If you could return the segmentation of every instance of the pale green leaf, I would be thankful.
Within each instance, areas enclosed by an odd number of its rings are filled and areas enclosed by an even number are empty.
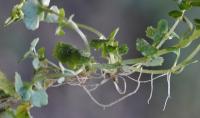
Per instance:
[[[37,70],[40,68],[40,62],[38,58],[34,58],[32,62],[33,67],[36,71]]]
[[[15,75],[15,89],[17,93],[19,93],[21,88],[23,87],[23,83],[21,79],[21,75],[20,77],[19,73],[16,72]]]
[[[48,96],[45,90],[41,89],[41,90],[34,91],[32,92],[31,101],[32,105],[37,107],[41,107],[48,104]]]
[[[23,13],[24,13],[24,17],[23,22],[24,20],[25,26],[28,28],[26,29],[35,30],[39,27],[40,18],[40,14],[38,6],[39,2],[38,4],[38,0],[27,0],[24,5],[22,9]]]
[[[17,93],[21,96],[22,100],[26,101],[30,100],[31,94],[31,87],[27,84],[28,85],[24,85],[21,79],[21,77],[16,71],[15,76],[15,89]]]

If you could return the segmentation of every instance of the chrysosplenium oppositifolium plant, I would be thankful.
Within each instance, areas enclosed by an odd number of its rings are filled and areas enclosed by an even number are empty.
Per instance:
[[[57,42],[52,50],[53,56],[57,61],[55,64],[46,57],[44,47],[38,48],[37,45],[39,41],[39,38],[34,39],[31,43],[28,51],[24,55],[20,61],[29,58],[33,58],[32,63],[34,71],[34,74],[30,82],[26,82],[22,81],[20,74],[16,72],[14,83],[8,80],[3,73],[0,73],[0,102],[1,118],[31,118],[30,112],[29,112],[32,107],[41,107],[48,104],[48,96],[45,90],[50,87],[54,87],[64,85],[78,86],[84,89],[91,99],[98,105],[104,108],[109,107],[119,102],[136,93],[142,83],[151,83],[151,91],[148,103],[150,102],[153,91],[153,81],[160,78],[166,78],[168,85],[168,95],[164,104],[163,111],[170,96],[170,85],[171,75],[181,73],[185,67],[198,61],[192,59],[200,52],[200,44],[196,47],[182,60],[179,59],[181,50],[187,47],[200,38],[200,18],[192,19],[187,17],[185,13],[194,7],[200,7],[200,0],[175,0],[178,8],[169,12],[169,16],[172,17],[175,22],[172,26],[168,24],[167,20],[163,19],[158,22],[156,26],[148,26],[146,32],[146,38],[138,38],[136,42],[136,49],[141,53],[142,57],[131,59],[123,59],[123,55],[128,54],[128,48],[126,44],[119,44],[115,37],[120,29],[117,28],[111,32],[109,36],[104,35],[95,29],[89,26],[83,24],[77,23],[73,20],[74,15],[68,16],[65,15],[65,10],[56,6],[49,6],[50,0],[21,0],[20,3],[14,6],[11,12],[11,16],[5,21],[5,26],[7,26],[14,22],[22,21],[28,30],[35,30],[39,28],[40,22],[51,23],[57,23],[57,28],[54,35],[65,36],[65,30],[70,29],[75,31],[83,41],[85,45],[84,49],[79,49],[75,46],[64,42]],[[122,97],[107,104],[100,103],[97,99],[93,97],[92,93],[100,86],[107,83],[108,81],[112,81],[117,92],[122,95]],[[163,56],[171,53],[177,56],[169,69],[161,69],[164,62],[166,63]],[[177,33],[176,28],[180,22],[184,22],[188,24],[187,33]],[[126,84],[127,79],[128,79],[137,83],[136,89],[129,93],[125,90],[127,89]],[[101,52],[101,56],[105,61],[101,63],[97,61],[91,52],[97,50]],[[162,46],[169,40],[176,40],[176,44],[165,47]],[[96,34],[96,37],[87,37],[86,34],[81,30],[86,30],[95,34]],[[143,74],[148,74],[150,75],[148,80],[141,79]],[[139,76],[136,78],[132,77],[133,73]],[[154,68],[159,67],[160,69]],[[118,85],[123,85],[122,87]]]

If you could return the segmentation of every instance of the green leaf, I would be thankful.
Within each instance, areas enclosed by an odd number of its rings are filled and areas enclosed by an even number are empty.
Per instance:
[[[48,96],[45,90],[41,89],[43,90],[37,90],[32,92],[31,101],[32,105],[36,107],[41,107],[48,104]]]
[[[148,62],[144,64],[144,65],[148,67],[157,66],[161,66],[162,65],[164,61],[163,57],[157,57],[155,58],[154,58]]]
[[[61,62],[66,64],[71,68],[77,68],[79,66],[86,64],[90,61],[90,58],[82,55],[79,51],[79,50],[68,44],[62,42],[58,42],[54,48],[53,54],[55,58],[59,60]]]
[[[29,111],[31,107],[29,103],[26,103],[19,105],[16,110],[16,114],[15,118],[32,118],[31,114],[30,116],[30,111]]]
[[[102,57],[108,59],[111,53],[114,57],[115,55],[115,58],[120,58],[120,57],[128,52],[128,47],[125,45],[119,46],[118,42],[116,40],[112,40],[108,39],[107,40],[99,39],[95,39],[91,41],[90,42],[90,47],[96,49],[101,49]],[[115,59],[118,60],[120,59]]]
[[[117,47],[116,46],[112,46],[108,45],[107,47],[106,45],[106,53],[115,53],[113,52],[117,51]]]
[[[181,0],[183,1],[179,4],[179,8],[182,10],[187,10],[191,8],[192,7],[191,2],[191,0]]]
[[[137,39],[136,45],[136,49],[141,52],[144,56],[150,56],[156,53],[157,49],[152,46],[146,41],[143,39]]]
[[[66,21],[64,20],[65,18],[65,11],[62,7],[60,10],[59,8],[59,12],[58,23],[59,27],[63,27],[66,26]]]
[[[146,32],[146,36],[149,38],[154,39],[155,37],[155,35],[157,31],[157,29],[153,28],[155,27],[150,26],[148,28],[147,26]]]
[[[65,11],[62,7],[60,10],[59,8],[59,16],[60,18],[64,18],[65,16]]]
[[[45,48],[43,47],[41,48],[39,48],[38,51],[38,57],[40,61],[43,61],[45,58]]]
[[[160,43],[160,42],[168,31],[169,30],[168,26],[168,22],[166,20],[162,19],[158,22],[157,27],[157,28],[152,27],[152,26],[147,27],[146,34],[147,37],[153,40],[153,46],[155,46]]]
[[[160,33],[164,33],[168,32],[168,24],[167,20],[162,19],[158,22],[157,29]]]
[[[170,17],[175,18],[175,19],[180,18],[183,14],[183,12],[176,10],[172,10],[174,11],[171,11],[168,13]]]
[[[4,91],[6,95],[7,94],[11,96],[16,96],[16,94],[14,86],[6,77],[0,70],[0,90]]]
[[[94,39],[90,41],[90,47],[95,49],[99,49],[104,47],[106,44],[107,42],[108,44],[109,40],[95,39]]]
[[[127,54],[129,49],[127,45],[125,44],[121,45],[118,49],[118,51],[120,55],[124,55]]]

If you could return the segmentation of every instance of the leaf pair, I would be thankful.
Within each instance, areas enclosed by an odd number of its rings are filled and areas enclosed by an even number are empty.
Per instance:
[[[140,53],[141,51],[142,55],[147,56],[151,56],[157,52],[156,46],[161,42],[168,31],[168,22],[165,20],[163,19],[159,21],[156,28],[155,28],[151,26],[147,27],[146,34],[146,36],[152,40],[152,42],[153,40],[152,45],[144,39],[137,39],[136,44],[136,48]]]
[[[159,21],[156,28],[155,28],[151,26],[147,27],[146,34],[147,37],[153,40],[153,44],[152,44],[154,47],[159,44],[164,37],[166,33],[167,33],[169,29],[168,22],[165,20],[163,19]]]
[[[16,92],[20,95],[22,100],[26,102],[29,101],[30,101],[32,105],[37,107],[41,107],[48,104],[48,96],[44,88],[41,88],[41,85],[39,89],[39,87],[35,87],[35,89],[32,84],[24,83],[22,82],[21,77],[17,72],[15,75],[15,88]]]
[[[127,45],[124,44],[120,45],[119,45],[118,41],[115,40],[115,37],[119,29],[118,28],[112,32],[111,33],[108,37],[107,39],[94,39],[91,41],[90,42],[90,47],[97,50],[100,49],[102,54],[102,57],[105,58],[109,58],[110,54],[114,55],[116,59],[117,57],[118,59],[115,60],[119,60],[120,57],[121,60],[121,56],[122,56],[128,53],[128,49]]]
[[[151,44],[144,39],[143,38],[139,39],[137,39],[136,44],[136,49],[140,52],[141,52],[142,55],[150,59],[149,60],[147,63],[146,63],[142,65],[149,66],[158,66],[163,65],[161,64],[165,61],[164,60],[162,57],[158,57],[156,56],[155,58],[155,54],[156,54],[158,50],[157,48],[157,44],[158,46],[163,39],[164,41],[165,36],[168,32],[169,28],[168,27],[168,22],[165,20],[163,19],[159,21],[156,28],[155,28],[151,26],[147,27],[146,34],[146,36],[152,40],[152,44]]]

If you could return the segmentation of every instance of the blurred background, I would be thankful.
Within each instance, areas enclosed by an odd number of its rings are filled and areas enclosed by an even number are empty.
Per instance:
[[[171,99],[169,99],[165,112],[162,110],[167,94],[167,86],[166,79],[160,79],[155,81],[153,97],[149,105],[147,103],[150,92],[150,84],[142,85],[138,93],[119,103],[110,108],[104,110],[96,105],[80,87],[65,86],[56,88],[52,88],[48,90],[49,98],[49,102],[48,106],[43,107],[40,109],[35,108],[31,111],[34,117],[35,118],[123,118],[199,118],[200,114],[200,74],[199,72],[200,66],[199,62],[185,69],[181,74],[172,76],[171,91]],[[171,0],[52,0],[51,5],[58,5],[59,8],[63,7],[66,11],[68,16],[71,14],[75,14],[74,20],[94,27],[106,35],[108,35],[115,27],[120,27],[120,31],[117,37],[119,42],[128,44],[130,48],[129,54],[123,58],[131,58],[139,56],[135,49],[135,42],[138,37],[145,37],[145,30],[147,26],[151,25],[155,26],[158,20],[164,18],[168,19],[171,26],[174,20],[167,16],[168,11],[176,9],[175,3]],[[67,29],[65,37],[58,37],[54,36],[56,25],[52,24],[41,23],[40,28],[36,31],[28,31],[22,22],[13,24],[9,27],[3,28],[3,24],[5,20],[10,14],[12,7],[20,0],[1,0],[0,3],[0,60],[0,69],[7,74],[7,76],[12,80],[14,76],[14,72],[18,71],[27,82],[33,75],[31,60],[27,60],[19,64],[17,62],[24,53],[28,50],[30,43],[34,38],[39,37],[40,39],[40,45],[46,47],[48,57],[53,60],[51,53],[55,42],[60,40],[68,42],[81,48],[83,47],[83,43],[75,33]],[[112,83],[109,83],[101,87],[94,95],[101,101],[105,103],[114,100],[117,96]],[[190,17],[200,17],[199,10],[195,9],[190,12]],[[187,55],[193,47],[182,50],[183,57]],[[134,83],[129,86],[129,90],[134,89],[136,85]],[[171,56],[167,58],[169,63],[173,59]],[[181,31],[184,27],[179,27],[177,31]],[[93,37],[93,35],[88,33],[88,37]],[[194,46],[200,42],[191,45]],[[200,55],[195,58],[199,59]]]

